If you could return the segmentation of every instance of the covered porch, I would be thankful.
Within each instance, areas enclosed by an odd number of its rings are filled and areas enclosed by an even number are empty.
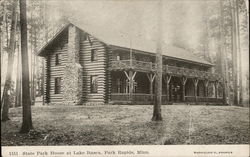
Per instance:
[[[162,104],[170,104],[179,102],[192,103],[206,102],[207,103],[222,103],[222,84],[218,80],[206,77],[200,77],[186,76],[182,74],[184,73],[179,71],[184,69],[182,68],[174,67],[178,71],[170,70],[166,71],[166,67],[163,73],[162,92]],[[143,70],[138,70],[138,68],[130,69],[123,68],[119,69],[111,70],[111,87],[110,102],[116,104],[153,104],[155,100],[155,73],[151,70],[147,71]],[[152,67],[152,62],[149,66]],[[191,69],[187,69],[190,71]]]

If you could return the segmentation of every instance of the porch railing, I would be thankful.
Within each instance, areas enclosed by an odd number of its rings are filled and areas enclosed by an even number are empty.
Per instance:
[[[135,102],[153,102],[155,98],[155,95],[153,94],[137,93],[133,93],[132,96],[132,101]],[[130,99],[129,93],[111,93],[111,100],[114,101],[120,101],[118,102],[125,101],[130,101],[129,97]],[[214,97],[201,97],[197,96],[197,102],[219,102],[217,103],[222,102],[222,98],[220,97],[216,98]],[[195,102],[195,96],[185,96],[185,102]],[[167,95],[162,95],[162,102],[164,105],[167,101]]]
[[[218,98],[212,97],[201,97],[197,96],[197,102],[222,102],[223,98],[219,97]],[[188,102],[195,102],[196,100],[195,101],[195,96],[185,96],[185,101]]]
[[[132,96],[132,100],[135,101],[144,102],[148,102],[153,101],[154,97],[154,95],[152,94],[136,93],[133,93]]]
[[[129,93],[111,93],[111,100],[114,101],[129,101]]]
[[[222,78],[221,75],[214,73],[193,69],[186,68],[182,67],[171,66],[167,65],[163,65],[163,73],[168,74],[174,75],[191,77],[206,78],[210,80],[218,80]],[[151,62],[146,62],[135,60],[129,61],[131,60],[121,60],[117,61],[112,61],[110,64],[110,69],[113,70],[123,70],[132,69],[144,72],[152,72],[156,71],[156,64]]]

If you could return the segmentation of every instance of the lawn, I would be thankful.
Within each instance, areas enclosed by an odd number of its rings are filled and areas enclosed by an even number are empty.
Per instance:
[[[10,109],[10,116],[11,120],[6,122],[1,122],[1,145],[7,146],[14,145],[144,145],[167,144],[249,144],[249,109],[245,108],[229,106],[207,106],[169,105],[162,106],[163,121],[159,122],[151,122],[152,112],[152,106],[146,105],[136,105],[132,106],[126,105],[108,105],[106,106],[37,106],[32,107],[33,125],[35,130],[27,134],[21,134],[18,132],[21,126],[22,115],[22,109],[18,108]]]

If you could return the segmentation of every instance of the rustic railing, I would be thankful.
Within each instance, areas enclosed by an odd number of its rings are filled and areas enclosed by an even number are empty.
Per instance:
[[[131,68],[130,64],[130,60],[124,60],[120,61],[111,61],[110,64],[110,69],[114,70],[123,69],[130,69]]]
[[[167,65],[163,65],[163,73],[166,74],[179,76],[194,77],[201,78],[205,78],[213,81],[218,80],[222,79],[221,75],[218,74],[205,71],[195,70],[197,69],[192,69],[181,67],[171,66]],[[110,66],[110,70],[125,70],[132,69],[143,72],[152,72],[156,71],[156,64],[151,62],[146,62],[135,60],[129,61],[131,60],[120,60],[118,61],[111,61]]]
[[[167,95],[162,95],[162,102],[164,105],[167,101]]]
[[[138,103],[138,101],[142,102],[146,101],[145,102],[149,101],[149,102],[153,100],[154,99],[154,95],[152,94],[137,93],[133,93],[132,95],[132,99],[133,101],[137,101]],[[114,101],[130,101],[130,98],[129,100],[130,96],[129,93],[111,93],[111,100]]]
[[[153,100],[154,99],[154,95],[150,94],[138,93],[133,93],[132,96],[132,100],[138,102],[149,102]]]
[[[197,100],[195,100],[195,96],[185,96],[185,101],[188,102],[196,102],[194,101],[201,102],[222,102],[222,98],[220,97],[217,98],[213,97],[201,97],[197,96]]]
[[[132,62],[132,68],[139,71],[155,71],[156,67],[155,69],[155,64],[154,64],[151,62],[146,62],[134,60]]]
[[[143,102],[147,103],[151,102],[152,103],[155,99],[155,95],[153,94],[138,93],[134,93],[133,92],[132,97],[132,102]],[[197,96],[197,100],[195,100],[195,96],[185,96],[185,102],[205,102],[218,103],[222,102],[222,98],[220,97],[217,98],[213,97],[201,97]],[[111,93],[111,101],[117,101],[119,102],[124,101],[131,101],[129,98],[130,98],[129,93]],[[167,95],[162,95],[162,102],[163,104],[167,103]]]
[[[129,101],[129,94],[127,93],[111,93],[111,100],[114,101]]]

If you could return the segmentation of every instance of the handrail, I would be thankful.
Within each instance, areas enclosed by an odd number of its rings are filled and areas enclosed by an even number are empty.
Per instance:
[[[205,77],[214,78],[216,77],[221,78],[221,76],[219,74],[206,71],[203,71],[195,69],[191,69],[184,67],[180,67],[168,65],[163,65],[163,72],[172,74],[176,74],[180,75],[196,77]],[[156,64],[151,62],[140,61],[136,60],[132,60],[132,65],[130,65],[130,60],[118,60],[114,61],[111,61],[111,68],[114,69],[127,69],[131,68],[140,70],[145,71],[155,71],[156,69]]]

